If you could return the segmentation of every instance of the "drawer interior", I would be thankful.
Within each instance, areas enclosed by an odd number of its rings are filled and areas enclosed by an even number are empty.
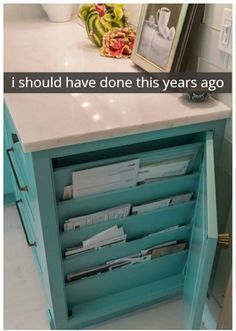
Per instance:
[[[195,133],[194,137],[190,135],[175,140],[169,139],[105,150],[74,155],[53,160],[53,175],[60,237],[61,253],[65,285],[65,292],[69,315],[70,325],[78,323],[82,326],[98,322],[106,316],[111,317],[119,312],[128,311],[147,304],[156,302],[160,299],[181,293],[183,289],[184,275],[188,257],[188,250],[192,232],[192,219],[195,211],[204,146],[204,142]],[[186,156],[191,156],[186,174],[165,178],[152,182],[132,187],[119,189],[109,192],[103,192],[63,201],[62,199],[64,187],[72,184],[72,172],[126,161],[138,158],[141,165],[145,165],[154,156],[156,161],[171,160]],[[71,218],[87,215],[125,204],[130,204],[134,206],[187,193],[193,193],[191,200],[171,206],[159,208],[139,214],[97,223],[89,225],[68,231],[64,231],[64,222]],[[186,246],[184,250],[134,264],[128,265],[104,272],[91,275],[72,281],[68,281],[68,274],[75,273],[104,264],[109,261],[127,257],[135,255],[141,251],[170,242],[185,242]],[[81,245],[83,241],[115,225],[122,227],[127,237],[125,242],[117,243],[65,257],[66,249]]]
[[[158,233],[154,235],[150,236],[145,236],[139,239],[133,240],[123,243],[114,244],[110,246],[103,247],[99,249],[92,251],[86,252],[69,257],[64,260],[64,265],[65,275],[74,271],[78,271],[90,267],[105,263],[107,261],[133,255],[145,249],[161,244],[175,240],[182,241],[188,241],[190,237],[191,231],[191,225],[187,225],[179,228],[179,229],[170,231],[163,233]]]
[[[116,220],[101,223],[84,227],[71,231],[67,231],[62,233],[61,238],[62,248],[79,245],[82,241],[107,229],[115,225],[122,226],[124,230],[127,235],[127,241],[135,240],[149,235],[149,234],[164,230],[164,229],[179,225],[183,225],[190,224],[195,205],[195,200],[193,200],[188,202],[174,206],[157,209],[153,211],[144,213],[143,214],[130,216]]]
[[[134,310],[151,305],[164,300],[173,298],[181,295],[184,282],[184,277],[181,273],[173,276],[163,278],[163,279],[154,281],[143,285],[113,294],[101,297],[97,299],[81,303],[70,307],[70,314],[69,321],[72,328],[77,329],[79,324],[82,329],[92,324],[95,324],[122,314],[126,314]]]
[[[151,151],[156,151],[161,149],[165,149],[171,147],[175,147],[187,144],[191,144],[197,142],[203,141],[203,132],[198,132],[200,133],[188,134],[177,136],[164,138],[160,138],[146,141],[142,141],[135,143],[129,144],[126,140],[125,144],[120,145],[104,149],[103,147],[96,146],[96,152],[90,151],[83,152],[75,154],[62,157],[57,157],[52,160],[53,164],[53,168],[56,169],[79,164],[84,164],[98,160],[104,160],[116,157],[122,157],[125,155],[129,155]]]
[[[130,265],[101,274],[93,276],[67,284],[66,289],[69,307],[85,302],[91,301],[99,298],[103,296],[107,296],[119,292],[140,286],[160,280],[166,277],[170,277],[176,275],[181,274],[183,271],[187,256],[187,249],[185,251],[161,257],[157,259],[148,261],[134,265]],[[140,277],[135,277],[136,274]]]
[[[146,152],[129,154],[118,157],[109,158],[105,159],[99,159],[98,155],[96,159],[97,160],[86,163],[80,163],[73,165],[62,167],[54,169],[54,177],[56,198],[58,202],[63,201],[63,192],[65,187],[72,184],[72,173],[76,171],[114,164],[131,160],[138,159],[140,160],[140,167],[144,166],[150,162],[150,160],[155,160],[155,162],[160,162],[189,157],[190,161],[188,165],[187,172],[189,174],[197,171],[199,167],[201,160],[201,155],[203,147],[203,143],[197,142],[198,143],[189,144],[178,146],[161,149],[153,151],[148,151]]]

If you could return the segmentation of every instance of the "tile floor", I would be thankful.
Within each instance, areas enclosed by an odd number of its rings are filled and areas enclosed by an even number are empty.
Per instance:
[[[13,205],[4,209],[4,329],[16,329],[20,330],[39,329],[50,329],[46,317],[46,304],[31,252],[25,242],[24,235],[16,209]],[[180,329],[181,300],[176,300],[150,307],[149,309],[142,310],[114,320],[93,327],[97,329],[163,329]]]

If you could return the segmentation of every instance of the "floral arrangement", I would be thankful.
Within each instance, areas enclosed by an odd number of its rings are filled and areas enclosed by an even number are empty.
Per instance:
[[[128,24],[127,15],[122,4],[117,4],[85,4],[80,7],[79,15],[85,24],[86,30],[89,38],[96,46],[100,48],[100,55],[117,58],[127,58],[131,56],[134,43],[136,35],[136,33]]]
[[[128,58],[131,56],[134,43],[136,35],[136,33],[133,29],[129,27],[124,27],[126,28],[115,28],[112,30],[106,33],[103,37],[103,44],[100,50],[100,55],[105,56],[117,58]]]
[[[100,48],[102,46],[104,34],[116,27],[123,27],[127,26],[127,17],[124,8],[122,4],[117,4],[85,4],[80,7],[79,16],[85,24],[87,32],[89,38],[94,44]]]

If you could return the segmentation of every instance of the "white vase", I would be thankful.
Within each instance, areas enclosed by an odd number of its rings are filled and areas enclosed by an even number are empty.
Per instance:
[[[55,22],[63,22],[70,21],[72,18],[72,16],[74,8],[74,4],[42,4],[43,9],[44,9],[47,14],[50,21]]]

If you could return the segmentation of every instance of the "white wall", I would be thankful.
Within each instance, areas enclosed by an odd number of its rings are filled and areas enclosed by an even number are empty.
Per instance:
[[[43,9],[40,4],[5,4],[4,7],[4,17],[6,20],[20,18],[33,18],[46,17],[46,15]],[[132,25],[137,26],[140,12],[141,8],[142,5],[137,3],[138,4],[126,4],[125,7],[128,13],[129,20]]]
[[[4,19],[6,20],[10,19],[23,18],[31,18],[46,17],[46,14],[40,4],[4,4]]]
[[[138,3],[136,4],[125,4],[125,7],[128,13],[128,16],[129,22],[135,26],[139,25],[138,24],[139,17],[142,5],[143,4]]]
[[[231,8],[231,4],[212,4],[210,5],[206,5],[206,9],[203,22],[200,26],[198,30],[196,35],[195,44],[192,51],[193,52],[193,56],[197,57],[197,71],[204,72],[220,72],[224,71],[226,72],[232,70],[232,56],[225,53],[221,51],[217,48],[220,32],[220,25],[222,20],[222,16],[224,8]],[[232,107],[232,94],[217,94],[216,97],[223,102]],[[232,142],[232,121],[228,119],[225,132],[225,138]]]

